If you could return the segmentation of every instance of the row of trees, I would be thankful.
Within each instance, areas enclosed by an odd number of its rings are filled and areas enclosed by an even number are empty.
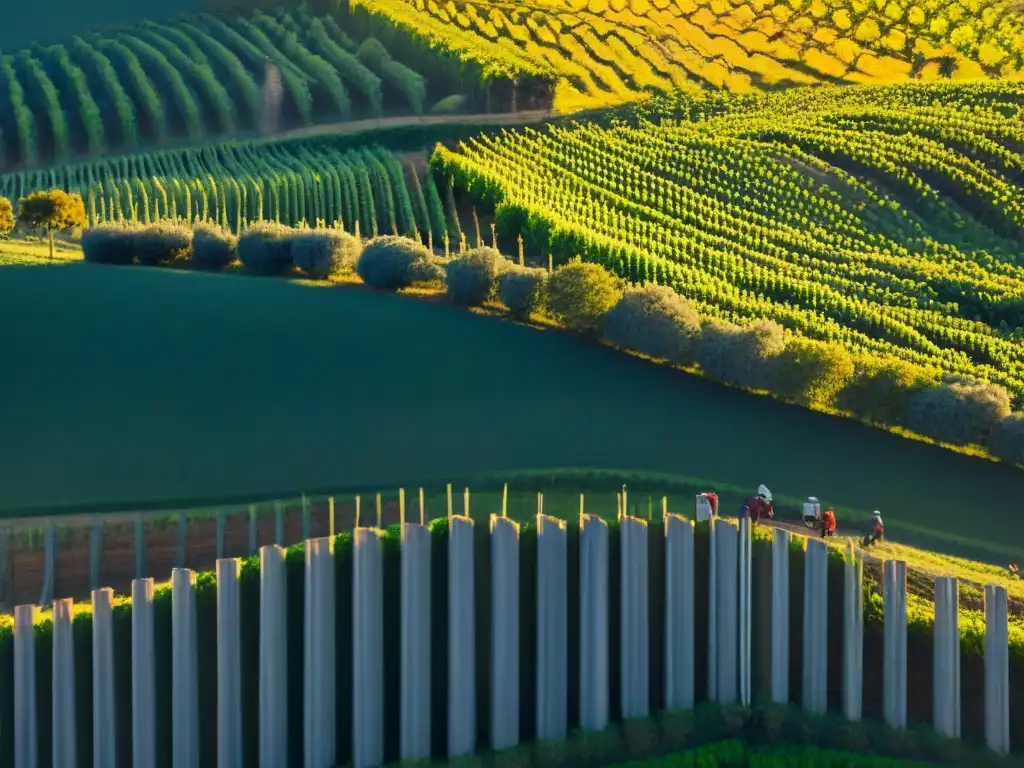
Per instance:
[[[368,286],[395,291],[419,283],[442,283],[451,302],[464,306],[479,306],[498,299],[516,319],[527,319],[540,311],[575,332],[599,337],[613,346],[675,365],[697,368],[709,377],[734,386],[771,393],[790,402],[848,413],[874,424],[902,427],[949,444],[982,446],[1004,461],[1024,464],[1024,413],[1012,411],[1008,392],[997,385],[895,360],[852,354],[838,346],[786,333],[781,325],[764,319],[739,325],[716,318],[703,319],[696,306],[665,285],[631,286],[598,264],[573,260],[553,270],[514,264],[492,247],[477,247],[452,258],[438,257],[416,240],[392,235],[361,241],[338,228],[290,228],[267,221],[247,229],[237,240],[227,231],[206,223],[194,231],[181,223],[165,222],[152,225],[108,225],[87,231],[82,240],[87,260],[105,263],[165,264],[188,259],[202,269],[221,269],[236,260],[254,275],[283,275],[294,271],[322,280],[353,269]]]
[[[434,82],[430,61],[413,44],[389,48],[371,36],[350,34],[332,17],[315,18],[305,10],[279,10],[272,15],[258,11],[246,17],[220,18],[205,13],[167,23],[147,22],[107,34],[73,38],[69,45],[33,46],[12,56],[0,57],[0,90],[12,108],[0,112],[0,168],[31,167],[42,161],[64,162],[74,155],[136,150],[142,141],[162,144],[173,136],[195,140],[262,130],[266,102],[263,90],[269,62],[280,75],[283,89],[279,126],[286,127],[382,115],[385,109],[419,115],[453,94]],[[434,51],[433,63],[446,73],[453,67],[443,52]],[[407,48],[415,48],[414,65],[408,66]],[[425,77],[415,66],[428,66]]]
[[[735,323],[763,316],[804,337],[843,344],[851,353],[902,358],[907,362],[991,381],[1024,395],[1024,352],[1011,335],[1024,319],[1024,269],[1014,262],[1020,247],[965,212],[965,206],[997,215],[1015,238],[1019,194],[1005,185],[1015,172],[995,145],[1021,129],[1001,111],[1005,92],[979,96],[969,86],[957,104],[888,109],[889,90],[859,91],[856,111],[831,93],[815,97],[819,103],[803,104],[801,120],[795,120],[797,98],[779,98],[780,114],[767,117],[774,99],[755,99],[756,113],[740,99],[710,97],[690,101],[690,115],[699,120],[699,106],[723,114],[691,124],[550,127],[470,140],[456,152],[439,148],[432,162],[436,173],[454,180],[456,188],[496,207],[499,226],[512,237],[521,235],[531,251],[552,254],[556,263],[579,253],[634,282],[657,282],[674,288],[699,306],[702,313]],[[960,220],[987,234],[975,247],[959,247],[949,235],[952,219],[942,222],[876,184],[889,173],[915,173],[937,203],[958,183],[968,198],[990,193],[970,206],[946,205]],[[795,147],[786,136],[845,120],[850,143],[874,147],[874,166],[845,163],[839,142],[823,157]],[[970,160],[954,147],[893,130],[918,111],[945,111],[970,128]],[[934,165],[914,167],[915,147],[924,147],[951,168],[948,188]],[[878,128],[893,112],[900,118],[884,131]],[[771,140],[764,125],[774,124],[781,138]],[[890,96],[897,102],[905,91],[897,88]],[[907,162],[900,171],[894,156]]]

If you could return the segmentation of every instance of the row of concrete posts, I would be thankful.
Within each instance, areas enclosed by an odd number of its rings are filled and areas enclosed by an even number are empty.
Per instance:
[[[474,521],[456,516],[449,519],[447,584],[431,585],[431,540],[427,526],[404,524],[401,553],[400,758],[410,760],[431,757],[431,686],[447,686],[447,752],[453,758],[477,749]],[[153,579],[136,579],[132,588],[131,702],[115,702],[112,589],[93,590],[93,658],[74,658],[71,599],[53,603],[53,689],[38,691],[35,679],[34,606],[18,606],[15,615],[15,768],[37,767],[36,696],[53,695],[53,764],[76,766],[75,664],[92,664],[93,766],[114,768],[117,708],[132,706],[132,766],[156,768],[156,731]],[[567,737],[569,696],[578,696],[581,727],[594,732],[608,726],[610,707],[609,527],[605,519],[581,513],[578,616],[567,615],[568,543],[565,521],[537,515],[536,735],[543,740]],[[624,718],[650,715],[648,537],[665,536],[664,690],[667,708],[686,709],[695,704],[694,527],[688,519],[667,513],[662,531],[635,517],[620,517],[619,707]],[[750,523],[710,522],[708,692],[712,701],[750,704],[752,583]],[[353,557],[353,762],[356,768],[382,765],[385,751],[383,549],[380,529],[360,528],[355,531]],[[803,659],[790,659],[789,595],[790,534],[776,528],[771,560],[771,699],[789,702],[789,664],[803,664],[803,706],[810,712],[824,712],[827,706],[828,628],[828,547],[810,539],[804,561]],[[332,538],[306,540],[303,738],[306,768],[331,768],[336,764],[335,589]],[[520,560],[518,524],[495,515],[490,519],[491,666],[489,742],[496,750],[515,746],[520,740],[519,674]],[[278,768],[287,762],[287,591],[284,550],[272,544],[260,549],[259,748],[261,768]],[[238,559],[217,560],[217,736],[219,768],[242,768],[241,634]],[[177,568],[172,576],[173,768],[199,768],[197,627],[194,572]],[[936,580],[934,719],[936,729],[953,738],[959,736],[959,635],[956,579]],[[986,589],[985,714],[987,743],[996,752],[1009,752],[1007,598],[1004,588]],[[885,721],[896,728],[906,726],[907,692],[906,564],[885,562]],[[863,623],[862,566],[849,552],[844,574],[843,714],[852,721],[861,718]],[[431,678],[431,596],[437,588],[448,590],[447,679]],[[568,653],[579,653],[579,690],[569,690]],[[579,648],[568,648],[568,621],[579,621]]]

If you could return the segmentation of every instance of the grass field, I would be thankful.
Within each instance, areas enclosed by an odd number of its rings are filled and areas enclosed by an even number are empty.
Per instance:
[[[571,466],[659,472],[698,478],[744,490],[766,481],[776,494],[799,499],[810,493],[861,516],[882,507],[892,519],[995,547],[1021,547],[1023,534],[1003,521],[1021,491],[1018,470],[892,436],[854,423],[740,393],[558,334],[545,333],[447,307],[354,289],[319,290],[268,279],[73,264],[59,268],[8,267],[0,271],[0,326],[20,328],[6,348],[11,375],[0,378],[5,434],[0,455],[0,507],[5,510],[274,493],[332,486],[394,487],[415,477],[436,482],[479,472]]]

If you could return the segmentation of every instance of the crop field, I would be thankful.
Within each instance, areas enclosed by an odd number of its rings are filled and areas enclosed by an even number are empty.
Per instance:
[[[1024,147],[1024,83],[1001,81],[960,85],[918,85],[783,93],[756,97],[668,97],[622,113],[625,119],[517,131],[463,142],[456,150],[437,149],[433,167],[475,197],[496,206],[499,229],[521,233],[537,252],[554,252],[556,261],[578,253],[633,281],[666,283],[695,303],[702,315],[741,322],[754,318],[774,319],[792,333],[841,344],[858,355],[895,358],[1001,384],[1020,402],[1024,392],[1024,350],[1019,329],[1024,321],[1024,200],[1021,152]]]
[[[19,403],[5,412],[5,439],[0,446],[0,510],[35,509],[280,493],[284,489],[350,486],[389,488],[419,477],[424,485],[484,472],[572,466],[657,472],[704,478],[741,489],[768,482],[775,493],[800,498],[812,493],[862,517],[878,506],[907,523],[1001,548],[1024,546],[1019,529],[1005,526],[1003,515],[966,515],[985,488],[984,509],[1012,509],[1020,489],[1019,470],[719,386],[601,347],[441,305],[350,288],[326,289],[295,285],[281,280],[71,263],[57,268],[11,266],[0,269],[0,325],[20,328],[7,344],[7,361],[20,375],[0,377],[0,403]],[[753,422],[769,437],[772,451],[743,438]]]
[[[313,17],[304,10],[226,17],[198,14],[72,38],[64,43],[31,46],[0,58],[0,131],[0,169],[66,162],[75,156],[96,156],[176,141],[199,143],[218,137],[235,137],[310,125],[385,115],[420,115],[435,107],[458,111],[480,88],[480,78],[473,66],[461,66],[458,59],[428,50],[407,35],[391,50],[372,36],[330,16]],[[271,64],[279,77],[266,77]]]
[[[1016,73],[1024,69],[1024,25],[1013,0],[929,0],[917,4],[911,0],[714,0],[570,0],[566,2],[509,3],[496,0],[457,2],[450,0],[355,0],[403,25],[430,35],[444,45],[484,59],[497,55],[508,67],[525,60],[531,69],[549,72],[561,80],[555,106],[566,109],[602,106],[633,99],[643,93],[698,87],[738,91],[804,85],[899,82],[908,78],[973,77]],[[500,53],[474,45],[471,37],[500,45]]]
[[[0,176],[0,195],[15,199],[37,189],[60,188],[82,194],[90,224],[125,220],[146,223],[167,218],[200,221],[212,220],[236,232],[248,222],[271,220],[290,225],[335,222],[350,232],[356,229],[366,236],[395,233],[442,242],[447,232],[445,206],[432,174],[421,175],[409,162],[388,151],[374,147],[344,150],[335,148],[329,140],[225,144],[203,149],[184,149],[115,158],[37,171],[19,172]]]

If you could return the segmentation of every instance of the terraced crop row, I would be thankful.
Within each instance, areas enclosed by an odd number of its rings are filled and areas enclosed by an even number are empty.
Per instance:
[[[831,83],[884,83],[916,78],[925,80],[1005,75],[1024,70],[1024,17],[1014,0],[640,0],[571,0],[565,3],[512,4],[498,0],[354,0],[406,26],[423,30],[441,42],[487,61],[507,55],[562,78],[555,104],[562,109],[586,108],[634,100],[639,93],[697,86],[746,91],[767,87]],[[494,44],[493,49],[462,42],[468,35]]]
[[[474,74],[460,72],[458,60],[410,43],[389,49],[371,36],[353,37],[332,17],[315,18],[301,10],[223,19],[205,13],[162,24],[150,22],[102,35],[75,37],[63,45],[33,46],[0,58],[0,170],[69,160],[76,156],[131,151],[180,138],[191,142],[258,133],[267,128],[286,128],[390,114],[423,114],[437,101],[472,87]],[[276,101],[266,73],[273,67],[280,73],[279,119],[267,119],[268,108]],[[409,59],[428,71],[431,87],[424,73],[402,62]]]
[[[666,283],[696,302],[703,314],[741,322],[760,317],[775,319],[793,333],[841,343],[854,352],[880,357],[891,356],[1001,383],[1019,398],[1024,396],[1024,345],[1014,329],[1024,324],[1024,122],[1024,83],[831,89],[747,98],[678,96],[654,102],[604,127],[591,124],[525,130],[471,140],[452,152],[439,147],[432,163],[438,171],[481,198],[497,204],[498,227],[523,233],[527,244],[560,260],[579,253],[634,281]]]
[[[90,224],[126,220],[148,223],[166,218],[182,219],[190,222],[212,220],[237,232],[247,224],[267,219],[290,225],[338,222],[351,233],[357,229],[362,235],[401,234],[441,243],[447,231],[443,204],[432,174],[421,179],[414,168],[382,148],[340,151],[323,141],[278,143],[240,143],[199,150],[184,150],[152,153],[0,176],[0,196],[14,199],[40,188],[60,188],[83,195]]]

